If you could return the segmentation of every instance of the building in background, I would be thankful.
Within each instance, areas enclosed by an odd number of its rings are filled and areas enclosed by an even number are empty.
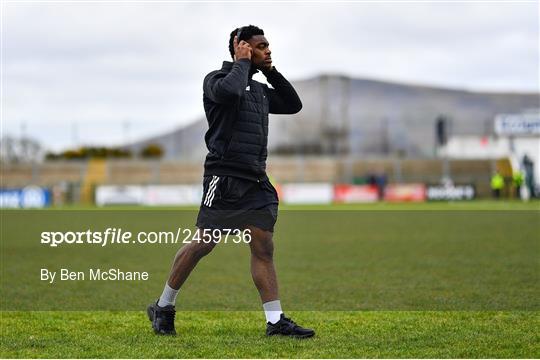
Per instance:
[[[536,188],[540,187],[540,113],[540,109],[530,109],[520,113],[496,115],[493,120],[493,133],[488,136],[460,135],[450,136],[447,143],[439,151],[439,156],[451,159],[494,159],[506,158],[510,159],[511,168],[501,175],[509,178],[517,171],[524,172],[525,178],[530,180]],[[528,195],[533,195],[530,190]]]

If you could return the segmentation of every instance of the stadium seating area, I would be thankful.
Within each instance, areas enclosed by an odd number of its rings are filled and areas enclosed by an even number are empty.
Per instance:
[[[36,164],[2,164],[2,187],[7,188],[20,187],[28,185],[51,186],[63,182],[81,183],[84,178],[87,171],[87,162],[81,162],[72,161],[58,162],[54,161]]]
[[[316,182],[349,183],[366,178],[371,174],[386,175],[388,183],[417,183],[432,184],[439,183],[446,171],[455,183],[474,184],[480,197],[490,195],[489,182],[490,176],[496,168],[507,176],[511,174],[508,160],[454,160],[447,163],[441,160],[423,159],[357,159],[347,158],[339,159],[318,157],[294,158],[274,157],[268,160],[268,173],[276,183],[303,182]],[[3,165],[2,188],[22,187],[30,184],[50,187],[63,183],[68,183],[85,189],[89,189],[98,184],[195,184],[200,182],[203,170],[201,162],[142,160],[108,160],[98,164],[94,162],[64,161],[47,162],[36,164],[19,164]]]

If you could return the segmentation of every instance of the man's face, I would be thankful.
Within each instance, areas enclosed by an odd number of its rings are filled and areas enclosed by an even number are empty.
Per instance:
[[[255,67],[259,69],[270,69],[272,66],[271,52],[269,47],[269,43],[266,38],[262,35],[255,35],[248,40],[248,42],[252,48],[252,55],[251,60]]]

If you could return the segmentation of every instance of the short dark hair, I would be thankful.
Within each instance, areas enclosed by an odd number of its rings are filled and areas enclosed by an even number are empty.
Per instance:
[[[229,45],[229,51],[231,55],[231,56],[234,60],[234,49],[233,45],[234,37],[238,34],[239,30],[241,30],[240,37],[238,40],[239,43],[242,40],[248,41],[252,36],[259,35],[264,35],[264,31],[258,27],[253,25],[249,25],[243,27],[234,29],[230,34]]]

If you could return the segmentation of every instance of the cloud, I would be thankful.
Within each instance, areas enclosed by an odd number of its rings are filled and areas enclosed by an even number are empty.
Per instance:
[[[171,3],[127,3],[95,4],[75,3],[23,4],[11,3],[5,4],[3,48],[4,54],[4,132],[17,134],[24,122],[28,133],[55,150],[73,144],[74,137],[70,129],[76,124],[79,142],[115,144],[126,140],[125,123],[129,123],[129,139],[160,133],[202,116],[202,80],[206,73],[221,66],[221,61],[229,59],[227,44],[229,32],[237,26],[252,23],[263,27],[271,44],[275,65],[291,79],[300,79],[327,72],[348,74],[352,76],[494,91],[539,91],[538,3],[438,4],[313,3],[309,4]]]

